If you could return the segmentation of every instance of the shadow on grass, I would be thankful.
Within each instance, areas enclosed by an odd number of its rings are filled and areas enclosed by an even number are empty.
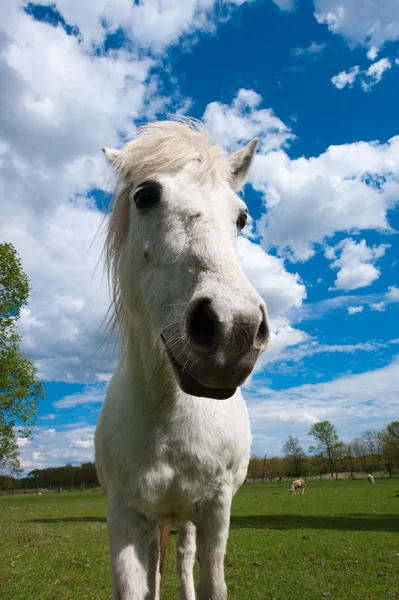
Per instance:
[[[61,517],[57,518],[37,519],[33,519],[28,522],[33,523],[50,523],[48,524],[55,523],[71,523],[75,522],[78,523],[82,522],[101,523],[106,523],[106,517],[99,517],[87,516],[85,517]]]
[[[65,517],[41,519],[32,519],[27,522],[34,523],[50,524],[59,523],[82,523],[82,522],[106,524],[107,520],[106,517],[99,517],[88,516],[84,517]],[[171,535],[177,535],[178,531],[177,527],[171,530]]]
[[[230,524],[231,529],[269,529],[278,530],[301,529],[329,529],[349,531],[376,531],[399,532],[399,520],[398,515],[389,514],[385,515],[373,515],[360,513],[352,515],[323,516],[301,515],[264,515],[232,516]],[[32,523],[80,523],[84,522],[95,523],[106,523],[106,518],[102,517],[87,516],[85,517],[65,517],[29,520]],[[171,533],[175,533],[174,528]]]
[[[327,529],[350,531],[376,531],[399,532],[399,520],[398,515],[388,514],[384,515],[361,514],[329,516],[297,515],[267,515],[231,516],[231,529],[270,529],[277,530],[300,529]]]

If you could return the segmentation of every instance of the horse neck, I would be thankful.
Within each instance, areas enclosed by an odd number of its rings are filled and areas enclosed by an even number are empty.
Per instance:
[[[129,388],[134,391],[133,401],[138,408],[141,404],[146,409],[156,408],[160,418],[163,413],[170,413],[181,402],[183,394],[171,372],[171,367],[167,357],[159,343],[153,337],[141,321],[132,321],[127,328],[126,337],[120,363],[120,374]]]

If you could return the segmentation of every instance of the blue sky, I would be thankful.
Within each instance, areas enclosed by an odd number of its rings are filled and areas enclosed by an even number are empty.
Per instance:
[[[399,9],[396,0],[233,0],[221,3],[214,0],[133,0],[94,1],[84,8],[71,0],[41,3],[9,2],[0,29],[0,200],[2,211],[0,239],[15,243],[32,283],[32,296],[19,324],[25,351],[35,362],[46,384],[47,400],[41,404],[34,440],[20,442],[24,470],[69,462],[76,464],[93,458],[93,431],[116,358],[106,349],[94,351],[101,341],[99,329],[108,305],[106,283],[97,264],[101,251],[101,238],[95,236],[103,218],[102,207],[113,182],[100,150],[102,146],[117,147],[141,122],[186,114],[203,120],[230,152],[257,135],[261,141],[245,195],[253,220],[238,247],[245,272],[266,301],[271,315],[273,335],[270,351],[262,357],[244,389],[252,420],[254,454],[279,454],[286,436],[296,434],[307,448],[309,425],[320,419],[331,418],[346,441],[368,428],[381,428],[399,415],[399,244],[399,136]]]

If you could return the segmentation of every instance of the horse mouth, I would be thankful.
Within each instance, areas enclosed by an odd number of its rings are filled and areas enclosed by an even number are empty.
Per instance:
[[[163,342],[175,376],[182,391],[190,395],[199,397],[223,400],[230,398],[235,393],[237,388],[216,388],[205,386],[192,376],[188,371],[183,368],[168,347],[165,339],[161,334],[161,338]]]

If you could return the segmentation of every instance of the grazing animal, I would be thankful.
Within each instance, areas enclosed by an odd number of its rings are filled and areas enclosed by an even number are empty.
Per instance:
[[[247,408],[239,388],[250,374],[257,359],[267,346],[269,332],[266,305],[242,272],[236,249],[237,237],[247,220],[247,206],[236,193],[244,186],[258,141],[254,140],[227,158],[221,147],[214,143],[203,126],[189,120],[181,122],[162,122],[145,125],[139,134],[119,151],[104,148],[105,156],[119,176],[113,209],[108,222],[105,250],[113,296],[113,328],[120,332],[121,348],[118,367],[110,382],[95,434],[96,464],[100,484],[107,495],[107,515],[113,583],[113,600],[158,600],[160,584],[160,560],[164,555],[171,524],[178,524],[177,555],[181,600],[195,600],[193,568],[197,555],[200,565],[198,600],[225,600],[224,562],[232,498],[246,476],[250,452],[251,436]]]
[[[297,495],[299,489],[302,489],[302,494],[306,494],[306,488],[305,481],[301,479],[300,479],[293,481],[290,487],[290,491],[291,495]]]
[[[375,484],[374,477],[373,475],[369,474],[367,476],[368,480],[371,484]]]

